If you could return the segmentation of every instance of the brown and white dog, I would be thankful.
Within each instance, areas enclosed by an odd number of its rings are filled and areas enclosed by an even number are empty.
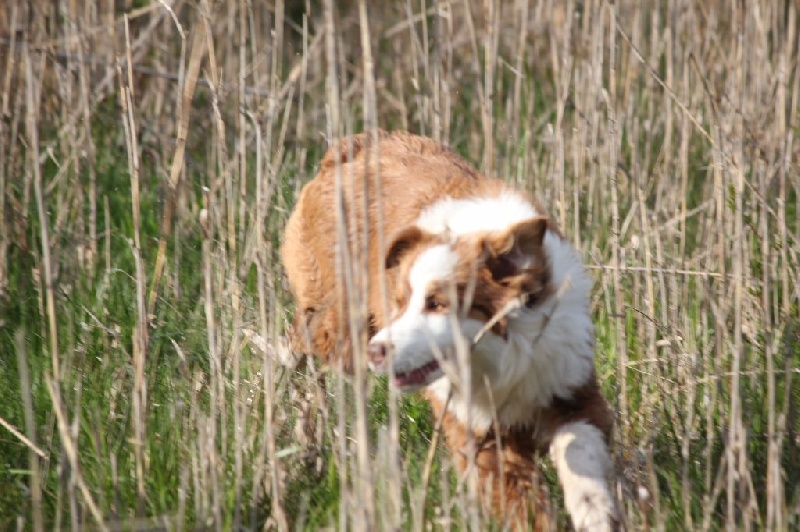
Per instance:
[[[474,462],[478,472],[483,499],[499,519],[517,528],[526,528],[532,517],[536,530],[552,528],[547,496],[538,478],[537,458],[549,452],[563,488],[566,507],[576,530],[611,530],[617,527],[617,514],[607,478],[611,465],[606,442],[614,416],[599,389],[593,361],[594,331],[589,312],[591,282],[575,249],[565,240],[541,208],[528,197],[500,180],[485,178],[454,152],[431,140],[402,132],[378,133],[380,157],[371,156],[371,137],[363,133],[346,139],[326,153],[317,176],[304,187],[286,229],[281,255],[297,305],[291,339],[295,352],[315,355],[350,372],[355,363],[347,326],[348,313],[340,294],[341,273],[337,269],[336,215],[336,172],[339,165],[346,218],[351,222],[347,245],[351,251],[368,246],[369,365],[376,370],[388,369],[394,385],[407,392],[423,389],[437,417],[443,416],[444,435],[458,469],[463,472]],[[367,215],[368,239],[364,237],[364,211]],[[389,237],[382,246],[379,228]],[[389,294],[388,315],[383,294]]]

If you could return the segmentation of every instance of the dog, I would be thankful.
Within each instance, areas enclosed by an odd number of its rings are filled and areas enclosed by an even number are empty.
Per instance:
[[[390,373],[390,382],[404,393],[421,390],[433,408],[459,472],[477,471],[482,502],[506,525],[519,529],[548,530],[555,526],[546,489],[539,479],[538,460],[549,453],[563,490],[566,509],[576,530],[617,530],[620,523],[608,479],[612,469],[607,443],[614,416],[600,389],[594,367],[594,330],[589,308],[592,283],[577,252],[535,200],[503,181],[483,176],[468,162],[440,143],[410,133],[381,131],[344,138],[324,155],[317,175],[304,187],[286,226],[281,254],[297,310],[288,334],[293,351],[312,355],[349,373],[354,370],[354,338],[349,325],[350,315],[340,260],[343,252],[366,265],[366,284],[362,275],[350,290],[361,290],[368,313],[361,337],[368,338],[365,361],[372,370]]]

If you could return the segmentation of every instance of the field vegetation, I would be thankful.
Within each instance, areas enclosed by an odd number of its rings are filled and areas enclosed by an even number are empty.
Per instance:
[[[0,527],[7,530],[483,529],[493,526],[472,499],[469,480],[455,474],[424,400],[398,394],[383,379],[361,374],[349,379],[314,363],[288,365],[280,339],[293,312],[278,254],[282,228],[299,192],[333,138],[374,128],[405,129],[444,141],[483,171],[535,192],[580,251],[596,280],[592,310],[597,328],[597,366],[603,389],[617,413],[612,449],[617,471],[615,487],[629,530],[797,530],[800,526],[800,334],[798,263],[800,231],[800,95],[798,2],[791,0],[563,0],[464,1],[268,0],[5,0],[0,8]],[[544,462],[550,491],[561,508],[552,466]]]

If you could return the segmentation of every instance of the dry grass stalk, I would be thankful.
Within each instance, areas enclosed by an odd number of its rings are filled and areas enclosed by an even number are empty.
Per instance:
[[[78,448],[69,428],[67,419],[57,381],[48,376],[47,381],[48,392],[54,406],[60,438],[74,481],[89,511],[101,530],[107,530],[103,514],[95,502],[81,472]],[[79,513],[73,507],[73,524],[76,526]]]
[[[40,532],[44,530],[44,526],[42,506],[42,486],[41,469],[38,457],[46,458],[44,452],[37,447],[36,428],[28,362],[25,341],[25,329],[19,329],[15,334],[15,339],[19,376],[21,386],[25,417],[25,427],[27,435],[26,444],[29,448],[28,459],[30,471],[31,512],[34,532]]]
[[[195,28],[191,49],[191,55],[184,76],[179,76],[179,86],[183,85],[182,96],[178,106],[177,140],[170,170],[167,193],[167,201],[163,214],[161,226],[162,230],[148,302],[148,313],[153,313],[155,305],[160,282],[165,264],[167,239],[171,231],[178,188],[184,167],[185,153],[192,99],[195,93],[201,62],[206,51],[205,40],[205,25],[199,23]],[[181,36],[181,68],[184,64],[185,38],[185,33],[181,25],[176,23],[177,28]]]
[[[49,218],[45,208],[41,170],[40,166],[39,139],[39,106],[41,86],[39,80],[39,76],[35,74],[31,57],[26,48],[22,50],[23,55],[26,84],[26,125],[27,137],[30,147],[31,167],[33,175],[34,194],[39,218],[42,248],[41,270],[43,274],[43,289],[45,297],[49,329],[48,336],[50,345],[52,370],[56,379],[60,378],[61,374],[54,289],[53,264],[51,254],[51,243],[49,233]]]

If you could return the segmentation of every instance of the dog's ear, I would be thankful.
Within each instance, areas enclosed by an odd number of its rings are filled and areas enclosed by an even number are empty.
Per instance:
[[[517,275],[535,265],[538,256],[542,255],[543,242],[547,229],[548,223],[546,218],[536,217],[516,224],[506,231],[498,234],[492,235],[484,240],[484,251],[486,255],[486,266],[494,280],[501,280],[508,277]]]
[[[417,245],[428,239],[432,238],[432,235],[424,231],[416,225],[412,225],[402,230],[395,235],[390,245],[388,246],[385,258],[385,265],[386,271],[397,266],[408,251]]]

